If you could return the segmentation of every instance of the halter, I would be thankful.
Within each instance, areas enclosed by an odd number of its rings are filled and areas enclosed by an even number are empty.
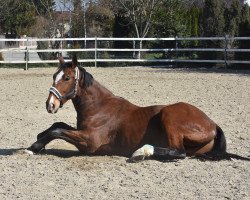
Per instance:
[[[78,81],[80,77],[79,72],[80,74],[79,68],[77,67],[75,67],[75,82],[74,89],[70,92],[64,96],[62,96],[60,92],[57,90],[58,89],[52,86],[49,90],[49,92],[55,95],[60,102],[60,107],[62,107],[63,106],[62,101],[62,99],[67,99],[74,98],[76,96],[77,90]]]

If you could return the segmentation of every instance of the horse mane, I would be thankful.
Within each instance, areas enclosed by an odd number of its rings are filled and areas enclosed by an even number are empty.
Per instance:
[[[79,67],[79,70],[82,72],[81,75],[82,73],[81,78],[82,76],[84,80],[83,85],[83,86],[88,87],[92,85],[93,84],[93,80],[94,80],[93,76],[82,67]]]

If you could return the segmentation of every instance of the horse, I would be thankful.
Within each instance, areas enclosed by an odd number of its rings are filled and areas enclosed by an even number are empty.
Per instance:
[[[127,100],[114,94],[94,79],[92,75],[86,71],[83,67],[78,67],[77,57],[74,55],[71,62],[64,62],[63,58],[59,58],[59,66],[56,72],[53,76],[53,83],[46,102],[46,108],[48,113],[55,114],[68,100],[72,100],[75,109],[77,114],[77,127],[75,128],[61,122],[54,123],[51,127],[37,135],[37,141],[25,150],[32,155],[41,152],[49,142],[55,139],[61,139],[73,145],[82,153],[88,155],[112,155],[128,157],[131,162],[141,161],[147,158],[168,160],[177,159],[183,159],[187,156],[194,157],[204,155],[224,155],[226,152],[226,141],[224,133],[221,128],[202,111],[196,107],[187,103],[181,102],[169,105],[156,105],[145,107],[141,107],[133,104]]]

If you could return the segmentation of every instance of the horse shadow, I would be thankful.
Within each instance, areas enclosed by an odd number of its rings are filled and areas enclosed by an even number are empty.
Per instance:
[[[20,150],[22,149],[20,148],[12,148],[8,149],[0,149],[0,156],[8,156],[13,155]]]
[[[190,157],[190,159],[197,159],[204,162],[207,161],[220,161],[224,160],[231,161],[235,160],[250,161],[250,156],[246,157],[241,156],[236,154],[230,153],[226,153],[223,155],[212,155],[210,156],[205,154],[201,155],[195,156]]]
[[[245,161],[250,161],[250,156],[246,157],[240,156],[236,154],[228,153],[224,154],[226,155],[220,156],[210,156],[202,155],[198,156],[188,157],[188,159],[196,159],[202,161],[216,161],[227,160],[232,161],[233,159]],[[63,158],[67,158],[84,156],[86,154],[81,153],[81,152],[76,150],[58,149],[44,149],[46,150],[42,150],[38,155],[46,155],[55,156]],[[5,156],[20,155],[24,154],[28,155],[25,151],[26,148],[7,148],[5,149],[0,149],[0,156]],[[176,162],[180,161],[177,159],[169,159],[171,160],[157,159],[149,158],[145,160],[157,160],[164,163]],[[133,163],[130,159],[129,157],[126,161],[128,163]],[[86,156],[91,156],[89,155],[88,155]],[[93,156],[92,154],[91,158]]]
[[[39,155],[48,155],[55,156],[63,158],[67,158],[74,157],[82,156],[83,154],[80,152],[76,150],[58,149],[47,149],[40,152],[39,151]],[[25,151],[26,148],[7,148],[5,149],[0,149],[0,156],[5,156],[20,155],[24,154],[28,155]]]

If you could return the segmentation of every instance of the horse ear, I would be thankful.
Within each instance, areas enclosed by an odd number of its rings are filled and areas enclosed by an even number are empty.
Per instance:
[[[64,62],[65,62],[63,57],[59,57],[58,59],[60,64],[64,64]]]
[[[77,65],[77,61],[78,63],[77,58],[76,54],[75,53],[72,58],[72,66],[74,69]]]

